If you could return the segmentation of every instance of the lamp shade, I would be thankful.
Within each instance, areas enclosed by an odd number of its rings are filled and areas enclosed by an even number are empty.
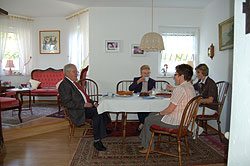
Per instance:
[[[165,49],[164,46],[163,40],[161,35],[155,32],[150,32],[148,33],[147,33],[142,37],[140,45],[140,49],[141,49],[145,51],[149,51],[153,52],[160,51]]]
[[[4,67],[8,68],[12,68],[15,67],[13,61],[14,60],[7,60],[6,66]]]

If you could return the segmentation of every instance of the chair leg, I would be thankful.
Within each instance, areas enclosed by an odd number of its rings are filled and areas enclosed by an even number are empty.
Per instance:
[[[159,134],[158,139],[157,148],[160,149],[161,136],[161,134]]]
[[[57,100],[58,109],[58,113],[61,109],[60,102],[61,101]]]
[[[69,134],[68,139],[68,143],[69,145],[71,141],[72,129],[70,125],[69,124]]]
[[[208,134],[207,129],[207,121],[205,119],[204,125],[205,129],[205,133]]]
[[[179,137],[177,142],[178,150],[178,154],[179,162],[179,166],[183,165],[182,164],[181,155],[181,141]]]
[[[220,139],[221,143],[222,142],[222,138],[221,129],[220,123],[222,123],[218,120],[217,119],[218,128],[218,132]]]
[[[155,132],[154,134],[154,131],[152,131],[152,135],[151,138],[147,152],[145,159],[145,161],[146,163],[149,156],[150,151],[152,144]]]
[[[185,141],[186,151],[188,155],[190,155],[189,151],[188,138],[189,137],[185,136]]]
[[[195,134],[196,140],[196,144],[198,140],[198,136],[199,126],[200,120],[196,120],[197,127],[196,130],[196,136]]]

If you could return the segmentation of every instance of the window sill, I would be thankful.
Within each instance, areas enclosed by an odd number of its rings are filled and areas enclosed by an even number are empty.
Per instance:
[[[14,75],[0,75],[3,76],[23,76],[25,75],[19,74],[14,74],[16,75],[12,74]]]

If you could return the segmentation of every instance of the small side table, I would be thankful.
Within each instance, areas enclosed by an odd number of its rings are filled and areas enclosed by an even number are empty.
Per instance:
[[[16,93],[20,94],[21,106],[23,104],[23,100],[22,93],[28,93],[29,95],[29,106],[27,110],[30,110],[32,114],[31,100],[31,93],[32,89],[28,88],[21,88],[23,89],[18,88],[14,88],[12,89],[8,89],[6,90],[10,92],[13,91],[11,92],[15,91]]]
[[[9,89],[12,89],[16,87],[14,86],[6,86],[2,85],[1,88],[2,91],[0,92],[5,92]]]

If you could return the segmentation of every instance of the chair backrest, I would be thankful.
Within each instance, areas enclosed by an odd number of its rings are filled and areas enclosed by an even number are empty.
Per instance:
[[[219,102],[218,110],[218,114],[220,115],[222,111],[226,96],[227,96],[228,89],[229,87],[229,83],[225,81],[220,81],[216,83],[218,90],[218,104]]]
[[[129,87],[133,82],[133,80],[122,80],[118,82],[116,86],[116,93],[120,91],[129,91]]]
[[[179,129],[179,135],[180,137],[183,133],[187,133],[188,132],[188,128],[192,121],[192,127],[190,131],[193,131],[193,128],[195,121],[198,109],[200,102],[201,96],[196,96],[190,100],[185,107],[184,111],[183,112],[181,121]]]
[[[80,74],[80,79],[85,79],[87,74],[88,68],[90,66],[88,66],[83,69],[82,70]]]
[[[98,86],[96,82],[94,80],[90,79],[86,79],[88,78],[84,79],[81,79],[78,81],[83,90],[88,94],[89,98],[95,102],[99,103],[97,102],[99,102],[99,97],[103,95],[99,94]]]
[[[129,87],[133,82],[133,80],[122,80],[118,82],[116,86],[116,92],[121,91],[129,91]],[[156,80],[156,87],[154,88],[162,90],[166,89],[165,85],[170,83],[169,82],[164,80]]]
[[[166,90],[167,83],[168,85],[169,83],[170,82],[163,80],[156,80],[156,86],[155,84],[156,87],[154,88],[162,90]]]

